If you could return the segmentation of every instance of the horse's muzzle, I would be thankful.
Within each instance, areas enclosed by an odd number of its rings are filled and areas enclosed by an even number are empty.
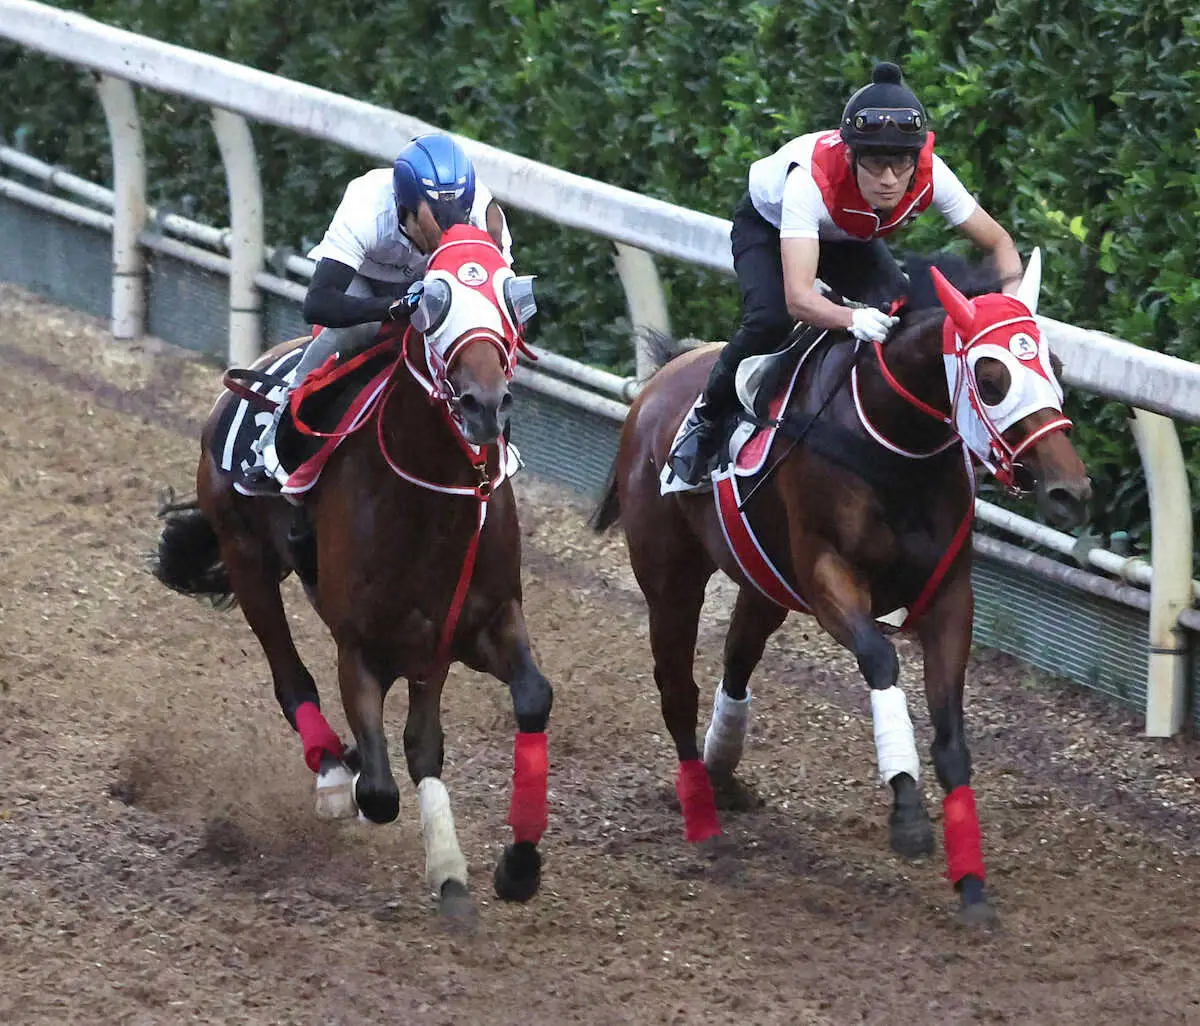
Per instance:
[[[491,390],[468,388],[454,400],[454,405],[467,440],[474,445],[487,445],[493,443],[502,435],[509,423],[513,399],[511,392],[506,388]]]
[[[1069,531],[1085,523],[1088,518],[1092,491],[1090,479],[1085,477],[1076,480],[1046,481],[1037,493],[1038,506],[1042,514],[1051,525],[1060,530]]]

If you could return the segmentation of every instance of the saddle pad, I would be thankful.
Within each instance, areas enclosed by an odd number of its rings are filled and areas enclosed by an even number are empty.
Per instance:
[[[239,399],[227,407],[220,417],[214,431],[213,453],[219,453],[219,466],[224,472],[235,471],[241,476],[262,462],[262,457],[253,446],[272,419],[272,411],[253,407],[246,399]],[[290,381],[308,343],[304,342],[282,354],[268,353],[252,364],[252,369]],[[285,392],[283,387],[256,381],[246,385],[252,392],[263,393],[275,403],[282,401]],[[246,491],[236,480],[233,487],[246,495]]]
[[[737,374],[737,390],[744,414],[752,419],[739,419],[726,442],[726,460],[719,461],[719,466],[732,465],[732,472],[738,476],[752,476],[762,470],[778,432],[778,420],[790,402],[798,378],[810,355],[828,334],[822,331],[804,351],[788,375],[771,374],[772,365],[777,369],[781,361],[796,359],[795,347],[760,357],[751,357],[742,361]],[[671,471],[668,463],[660,474],[660,494],[689,491],[707,491],[712,483],[706,480],[695,486],[688,485]],[[672,442],[670,452],[679,444],[684,428],[700,400],[699,395],[684,416]],[[757,390],[765,383],[777,384],[773,395],[764,402]],[[765,407],[765,416],[761,421],[754,411]]]

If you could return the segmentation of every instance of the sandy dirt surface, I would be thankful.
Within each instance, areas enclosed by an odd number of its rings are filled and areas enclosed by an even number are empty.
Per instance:
[[[542,893],[526,907],[492,900],[489,875],[505,837],[513,724],[507,692],[495,682],[456,668],[446,693],[447,781],[481,913],[473,935],[442,926],[425,889],[415,795],[391,827],[321,823],[312,816],[311,777],[273,699],[265,661],[238,611],[219,613],[165,590],[142,569],[157,536],[156,495],[165,485],[190,490],[200,423],[216,394],[218,370],[158,343],[116,344],[102,325],[0,286],[0,922],[0,1023],[593,1024],[1200,1023],[1200,945],[1195,928],[1200,842],[1196,744],[1143,740],[1133,719],[991,652],[975,654],[967,715],[991,886],[1003,928],[984,935],[959,928],[941,856],[907,864],[887,851],[888,791],[876,785],[867,696],[850,660],[802,617],[788,620],[755,678],[756,723],[742,774],[751,800],[724,815],[725,843],[704,851],[687,847],[672,787],[675,759],[656,707],[642,600],[627,569],[621,537],[593,537],[577,498],[531,478],[518,482],[526,549],[526,611],[542,668],[557,688],[551,732],[551,816]],[[343,730],[328,637],[289,581],[297,642],[323,688],[330,721]],[[713,588],[699,645],[705,705],[715,682],[729,587]],[[915,647],[899,643],[923,753],[929,744]],[[405,699],[401,688],[388,701],[396,767]],[[941,797],[931,776],[924,783],[937,820]]]

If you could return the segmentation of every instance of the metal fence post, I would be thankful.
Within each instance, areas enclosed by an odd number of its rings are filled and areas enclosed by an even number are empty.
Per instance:
[[[262,353],[261,294],[255,279],[264,267],[265,257],[262,188],[252,135],[244,117],[213,107],[213,127],[225,169],[228,189],[231,224],[228,240],[231,262],[229,289],[229,364],[236,366],[248,366]]]
[[[1177,432],[1170,418],[1135,408],[1131,425],[1143,463],[1149,491],[1152,538],[1152,571],[1146,716],[1146,735],[1154,737],[1170,737],[1181,729],[1187,707],[1188,673],[1188,642],[1178,623],[1180,614],[1192,606],[1194,596],[1192,580],[1193,528],[1188,477]]]
[[[644,343],[649,331],[671,336],[671,328],[665,298],[654,260],[649,252],[615,241],[614,263],[625,294],[632,328],[635,351],[635,377],[640,382],[649,377],[658,368]]]
[[[106,75],[97,75],[96,86],[108,126],[112,148],[114,201],[111,332],[116,339],[139,338],[145,331],[146,297],[145,261],[139,238],[146,222],[146,171],[144,147],[135,95],[132,85],[127,81]]]

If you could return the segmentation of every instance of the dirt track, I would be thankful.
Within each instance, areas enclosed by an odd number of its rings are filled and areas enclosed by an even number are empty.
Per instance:
[[[493,682],[456,669],[447,692],[447,781],[482,913],[479,932],[466,936],[440,927],[424,888],[415,798],[392,827],[320,824],[311,814],[311,777],[273,699],[264,658],[238,612],[219,614],[166,591],[139,569],[156,536],[155,493],[169,483],[186,492],[195,466],[195,433],[214,396],[215,370],[160,345],[117,345],[100,326],[0,285],[0,827],[0,1023],[393,1023],[436,1024],[681,1023],[1200,1023],[1200,943],[1194,930],[1200,844],[1196,745],[1145,741],[1124,715],[1047,682],[1004,656],[977,654],[967,718],[991,885],[1004,925],[995,935],[967,934],[955,925],[940,857],[908,865],[886,851],[887,790],[876,787],[866,694],[849,660],[800,617],[785,624],[756,679],[756,725],[743,776],[755,798],[743,812],[725,812],[726,843],[710,853],[687,849],[672,794],[674,759],[656,707],[641,599],[633,587],[619,538],[594,539],[582,524],[586,510],[564,493],[528,479],[520,482],[528,617],[543,669],[557,688],[551,731],[551,820],[542,895],[525,908],[490,901],[490,872],[504,836],[512,726],[507,693]],[[297,641],[324,690],[330,720],[344,730],[326,636],[292,588]],[[716,678],[724,588],[716,590],[700,643],[704,702]],[[923,752],[929,739],[920,699],[917,653],[901,644]],[[398,690],[389,703],[392,743],[398,745],[405,696]],[[926,779],[931,809],[940,809],[935,781]]]

